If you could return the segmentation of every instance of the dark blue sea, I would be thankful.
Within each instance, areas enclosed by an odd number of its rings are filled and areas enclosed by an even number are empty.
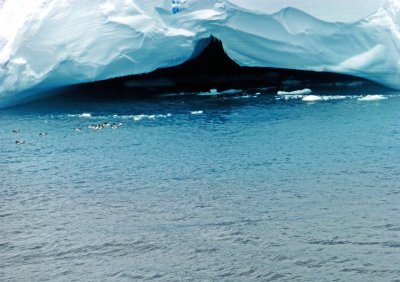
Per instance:
[[[265,89],[170,95],[136,99],[78,99],[55,98],[17,107],[0,110],[0,281],[310,281],[400,281],[400,92],[387,90],[376,93],[369,90],[342,87],[331,93],[319,92],[276,95],[276,90]]]

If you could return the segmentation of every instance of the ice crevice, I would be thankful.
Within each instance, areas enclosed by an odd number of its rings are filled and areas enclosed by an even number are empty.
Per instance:
[[[328,0],[324,2],[313,0],[304,3],[288,0],[266,2],[237,0],[85,0],[39,0],[35,1],[15,0],[0,1],[0,108],[41,97],[45,93],[70,85],[150,72],[156,69],[181,64],[200,53],[209,38],[213,36],[221,40],[228,56],[241,66],[252,66],[333,72],[361,77],[395,89],[400,89],[400,0],[368,0],[355,12],[351,9],[357,7],[357,1],[339,0],[338,9],[345,4],[353,12],[346,16],[336,12],[338,18],[332,18],[335,13],[326,13],[325,6],[331,6],[338,1]]]

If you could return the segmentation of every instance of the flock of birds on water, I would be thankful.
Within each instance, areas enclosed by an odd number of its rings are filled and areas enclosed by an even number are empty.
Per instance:
[[[97,130],[101,129],[106,128],[118,129],[122,127],[122,123],[113,123],[105,122],[103,123],[98,124],[94,124],[88,125],[89,130],[90,129]],[[15,141],[15,144],[20,145],[24,144],[27,142],[24,140],[20,139]],[[46,136],[49,134],[46,132],[41,132],[40,131],[39,136],[44,137],[42,136]],[[20,133],[22,131],[19,129],[14,129],[12,132],[16,134]],[[82,128],[78,127],[73,130],[76,132],[81,132],[82,130]]]

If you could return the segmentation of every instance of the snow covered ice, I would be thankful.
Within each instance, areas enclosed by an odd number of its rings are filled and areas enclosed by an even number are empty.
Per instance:
[[[40,97],[47,91],[69,85],[149,72],[156,69],[180,64],[201,53],[206,38],[213,36],[221,40],[228,56],[242,66],[272,67],[305,70],[334,72],[362,77],[389,87],[400,89],[400,0],[335,1],[331,0],[323,1],[312,0],[306,1],[282,0],[261,1],[229,0],[224,1],[212,0],[43,0],[30,1],[22,0],[0,0],[0,108]]]

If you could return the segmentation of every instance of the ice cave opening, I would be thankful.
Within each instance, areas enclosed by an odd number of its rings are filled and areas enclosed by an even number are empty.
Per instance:
[[[138,99],[152,97],[164,93],[179,93],[205,91],[212,89],[224,90],[231,89],[250,89],[271,87],[278,89],[294,90],[312,85],[316,87],[323,88],[327,91],[333,91],[332,86],[348,85],[353,86],[361,85],[376,88],[383,87],[365,79],[348,75],[326,72],[319,72],[277,68],[253,67],[241,66],[229,57],[224,50],[222,42],[214,37],[200,41],[191,59],[180,65],[165,68],[161,68],[149,73],[122,77],[71,86],[62,91],[62,98],[70,100],[95,99]]]

